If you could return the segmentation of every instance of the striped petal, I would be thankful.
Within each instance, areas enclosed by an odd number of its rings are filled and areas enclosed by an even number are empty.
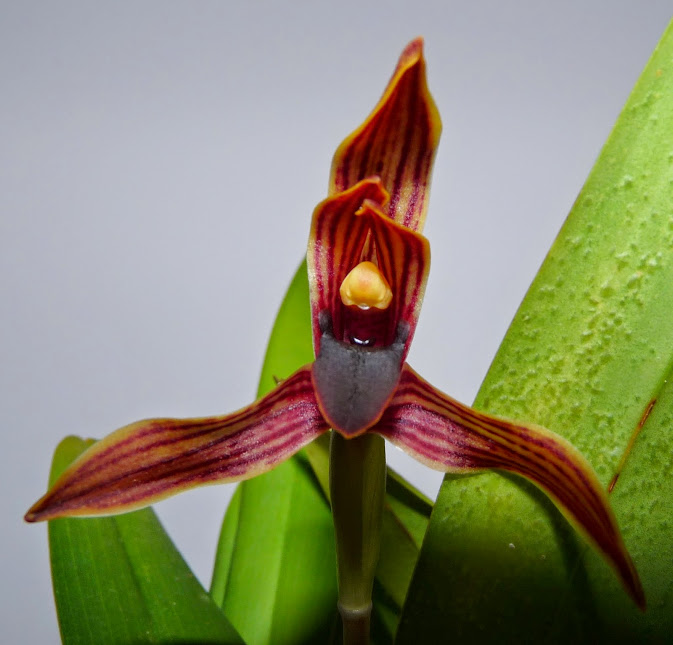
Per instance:
[[[333,158],[330,182],[330,195],[349,189],[363,179],[373,175],[379,176],[390,195],[386,213],[397,222],[414,230],[422,231],[427,208],[432,166],[441,131],[441,121],[436,107],[427,87],[425,61],[423,55],[423,39],[417,38],[408,45],[402,54],[390,81],[379,102],[364,123],[342,142]]]
[[[69,516],[109,515],[137,509],[187,489],[201,485],[243,480],[268,471],[289,457],[327,429],[314,397],[309,365],[296,372],[265,397],[231,415],[180,420],[174,419],[154,419],[138,422],[120,429],[94,445],[79,457],[59,478],[48,493],[29,510],[24,519],[31,522]]]
[[[324,311],[329,313],[332,333],[337,340],[350,343],[353,338],[368,339],[368,346],[387,347],[397,339],[399,323],[404,323],[407,328],[403,361],[408,350],[419,316],[430,266],[430,246],[425,237],[390,220],[381,209],[387,196],[377,177],[361,181],[352,188],[322,202],[314,211],[307,256],[310,288],[315,353],[319,356],[322,331],[319,317]],[[390,305],[387,309],[363,311],[357,307],[344,305],[338,289],[347,275],[361,261],[374,261],[392,289],[393,297]]]
[[[429,244],[423,236],[393,221],[380,210],[386,196],[378,177],[360,181],[352,188],[324,201],[314,212],[308,251],[308,262],[316,359],[313,369],[313,381],[320,410],[331,427],[348,437],[360,435],[377,422],[393,395],[417,323],[430,264]],[[369,307],[365,309],[343,302],[339,287],[353,268],[364,263],[371,263],[384,278],[393,295],[384,308]]]
[[[507,470],[527,478],[545,492],[569,521],[602,553],[638,606],[645,609],[645,597],[637,572],[625,547],[605,492],[590,465],[572,445],[559,436],[540,427],[507,421],[484,414],[461,404],[437,390],[405,365],[395,396],[374,430],[431,468],[450,473],[463,473],[492,468]]]
[[[362,218],[366,218],[368,228],[372,231],[373,245],[378,266],[390,285],[393,293],[389,314],[390,326],[387,332],[387,338],[391,340],[395,338],[399,324],[403,322],[407,329],[404,352],[401,360],[405,359],[414,334],[421,308],[430,266],[430,245],[425,237],[404,226],[390,221],[373,201],[367,200],[356,214]]]
[[[348,273],[360,260],[368,236],[367,221],[355,215],[366,199],[373,200],[380,204],[386,203],[387,194],[378,178],[371,178],[363,180],[347,190],[323,201],[314,209],[307,252],[307,258],[315,355],[319,354],[321,333],[319,319],[321,312],[326,311],[330,313],[337,338],[341,340],[343,335],[343,319],[344,307],[341,301],[339,290],[341,284]]]

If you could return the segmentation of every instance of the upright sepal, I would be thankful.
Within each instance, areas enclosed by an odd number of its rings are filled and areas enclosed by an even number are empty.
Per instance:
[[[416,38],[406,47],[380,100],[365,122],[341,143],[333,158],[330,181],[330,195],[350,188],[363,179],[373,175],[379,176],[391,196],[385,212],[398,223],[417,231],[422,230],[427,208],[432,166],[441,131],[441,121],[435,104],[428,90],[422,38]]]
[[[152,419],[135,423],[118,430],[89,448],[58,478],[48,493],[29,510],[25,517],[26,521],[41,521],[66,516],[112,515],[140,508],[187,489],[201,485],[243,480],[268,471],[292,455],[327,429],[316,403],[310,376],[310,367],[304,367],[296,372],[265,397],[231,415],[190,419]]]
[[[449,473],[465,473],[486,469],[502,469],[524,477],[546,492],[563,514],[603,555],[616,572],[628,592],[642,610],[645,606],[645,597],[638,574],[624,545],[606,494],[590,465],[572,445],[561,437],[541,427],[499,419],[465,406],[439,391],[424,380],[405,364],[396,394],[374,430],[431,468]]]

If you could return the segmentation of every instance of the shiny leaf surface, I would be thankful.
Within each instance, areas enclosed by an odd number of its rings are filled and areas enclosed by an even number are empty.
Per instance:
[[[49,538],[54,591],[62,639],[67,644],[105,643],[112,645],[152,643],[238,644],[243,642],[219,609],[200,585],[168,537],[151,508],[124,515],[92,519],[58,519],[49,522]],[[75,437],[67,437],[57,448],[52,466],[51,481],[91,443]]]

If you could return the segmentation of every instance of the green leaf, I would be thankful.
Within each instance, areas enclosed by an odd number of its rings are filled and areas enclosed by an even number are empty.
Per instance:
[[[241,504],[242,487],[238,485],[227,508],[220,533],[217,547],[210,593],[214,601],[221,607],[226,593],[237,537]]]
[[[235,536],[229,560],[224,553],[219,554],[213,584],[213,596],[248,643],[290,643],[327,642],[335,625],[336,589],[336,568],[333,532],[330,511],[317,487],[313,485],[313,474],[306,460],[291,459],[269,473],[239,485],[240,504],[234,517],[228,512],[223,525],[223,536],[235,526]],[[226,575],[226,584],[220,581]]]
[[[407,601],[398,639],[399,643],[444,641],[468,642],[668,642],[673,630],[673,285],[673,25],[669,27],[638,82],[568,218],[518,312],[477,397],[476,406],[491,413],[538,423],[566,436],[586,455],[606,487],[624,465],[611,497],[628,548],[641,575],[648,601],[648,612],[642,613],[632,604],[607,565],[577,537],[550,502],[538,490],[515,477],[491,473],[469,477],[447,477],[438,498]]]
[[[376,574],[373,598],[372,638],[376,644],[392,643],[398,626],[404,602],[418,557],[423,538],[427,528],[432,508],[432,502],[394,471],[388,467],[386,487],[386,497],[383,518],[381,549]]]
[[[274,388],[278,379],[284,378],[303,365],[313,362],[314,358],[309,299],[309,290],[306,261],[305,259],[296,271],[277,315],[269,340],[260,379],[257,396],[262,396]]]
[[[389,599],[393,601],[398,613],[401,611],[423,539],[427,528],[433,503],[408,483],[397,473],[388,468],[387,491],[383,520],[383,535],[379,563],[377,569],[377,581]]]
[[[120,516],[91,519],[57,519],[49,522],[49,539],[54,590],[62,639],[65,644],[103,643],[112,645],[149,643],[238,644],[243,642],[219,609],[197,581],[168,537],[151,508]],[[50,484],[81,452],[94,442],[67,436],[56,449],[52,466]]]

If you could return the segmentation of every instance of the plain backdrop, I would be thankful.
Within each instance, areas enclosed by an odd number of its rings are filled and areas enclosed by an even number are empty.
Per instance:
[[[425,35],[430,86],[443,117],[444,132],[436,164],[426,233],[432,243],[433,265],[410,363],[435,385],[467,403],[472,400],[517,307],[576,196],[633,85],[672,14],[670,1],[375,2],[342,0],[338,2],[252,2],[0,3],[0,405],[2,514],[0,588],[0,640],[4,643],[58,643],[50,583],[45,525],[24,525],[22,513],[44,492],[52,451],[66,433],[99,437],[130,421],[153,416],[199,416],[233,411],[252,400],[269,331],[286,286],[304,252],[312,209],[325,195],[331,156],[339,141],[363,120],[377,100],[406,41]],[[220,520],[233,487],[217,486],[185,494],[157,506],[160,517],[200,579],[208,585]],[[389,460],[433,497],[442,478],[389,449]]]

